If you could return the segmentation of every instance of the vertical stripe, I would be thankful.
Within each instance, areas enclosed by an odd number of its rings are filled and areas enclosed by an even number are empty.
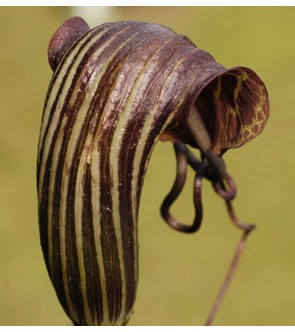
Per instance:
[[[187,38],[177,35],[171,30],[156,24],[128,21],[106,24],[90,31],[74,43],[57,68],[47,94],[42,120],[38,150],[37,173],[38,184],[40,233],[43,252],[49,274],[63,308],[76,325],[123,325],[129,319],[135,299],[138,277],[138,228],[137,224],[140,195],[149,158],[159,135],[168,128],[171,135],[193,144],[187,119],[192,105],[203,87],[215,77],[226,71],[207,53],[196,48]],[[244,82],[238,81],[233,90],[234,99],[238,108],[249,98],[244,96]],[[258,97],[257,89],[255,99],[260,111],[266,98]],[[218,97],[222,95],[223,80],[219,79],[220,88],[213,90]],[[257,110],[256,118],[261,118],[260,126],[264,126],[264,119]],[[254,83],[247,77],[246,82]]]
[[[128,169],[128,165],[132,165],[132,160],[123,164],[121,154],[123,152],[123,157],[127,158],[136,145],[136,140],[138,137],[138,128],[136,125],[135,136],[135,141],[130,144],[126,145],[125,137],[130,135],[131,131],[126,129],[127,124],[131,117],[132,105],[136,104],[136,100],[142,96],[153,80],[153,73],[156,69],[156,65],[150,65],[164,46],[172,40],[170,38],[162,43],[164,44],[160,48],[153,50],[152,54],[141,67],[136,77],[131,83],[132,91],[125,102],[123,111],[116,125],[110,149],[110,158],[109,162],[112,167],[112,182],[113,180],[112,193],[113,210],[112,212],[114,220],[118,220],[115,230],[119,246],[119,258],[122,274],[122,307],[121,311],[124,315],[130,311],[131,307],[130,302],[134,302],[137,280],[137,232],[137,219],[135,215],[122,210],[117,202],[124,202],[123,207],[132,206],[133,202],[129,200],[127,202],[125,197],[129,198],[128,191],[130,184],[122,181],[121,178],[125,179],[129,176],[131,177],[132,171]],[[132,268],[127,265],[128,261],[134,262]],[[129,171],[129,175],[127,174],[119,175],[125,170]],[[128,298],[129,302],[126,309],[126,302]],[[127,152],[125,146],[129,146]],[[132,236],[127,236],[127,234],[132,234]],[[124,188],[122,193],[121,188]],[[126,254],[128,257],[126,260]]]
[[[80,310],[74,308],[71,297],[76,297],[75,303],[79,302],[77,299],[80,292],[79,289],[82,289],[82,296],[86,300],[85,288],[79,287],[79,280],[80,276],[78,272],[83,270],[83,254],[81,251],[83,247],[83,243],[74,244],[66,241],[74,241],[77,236],[77,232],[73,229],[76,224],[75,216],[71,215],[71,208],[75,203],[72,187],[77,180],[73,178],[72,182],[73,184],[70,183],[70,178],[75,176],[76,172],[78,159],[80,159],[80,152],[75,152],[77,142],[81,142],[80,133],[84,133],[87,132],[87,123],[85,125],[85,118],[88,117],[88,123],[91,119],[91,114],[88,115],[89,110],[92,99],[97,93],[96,91],[102,77],[115,56],[117,52],[113,50],[112,55],[108,57],[108,61],[105,61],[100,68],[99,73],[91,83],[91,87],[86,96],[84,101],[79,107],[79,113],[77,113],[77,118],[73,124],[69,126],[71,131],[70,138],[66,143],[67,149],[65,159],[67,163],[64,168],[62,176],[61,195],[61,201],[67,197],[68,204],[62,202],[61,206],[62,208],[60,214],[60,247],[63,282],[65,289],[67,302],[72,316],[75,317],[74,311],[75,312],[79,311],[82,316],[78,319],[83,321],[85,319],[85,311],[82,315],[83,300],[80,298]],[[76,247],[78,257],[80,257],[80,265],[78,258],[79,269],[78,271],[74,270],[67,266],[67,247],[71,247],[73,251],[73,246]],[[69,105],[77,105],[77,98],[75,102],[73,100],[78,97],[78,90],[77,90],[69,101]],[[69,278],[77,279],[77,285],[71,290],[68,282]],[[76,235],[72,240],[70,236],[68,239],[66,239],[66,233],[68,228],[72,228],[72,233]],[[124,45],[123,43],[118,49],[118,52]],[[75,255],[72,258],[73,262],[76,260]],[[83,151],[83,146],[81,146],[80,151]],[[70,166],[74,169],[67,170]],[[102,53],[101,49],[97,53]],[[73,159],[75,153],[77,157]],[[82,127],[86,125],[86,129]],[[94,56],[99,56],[96,53]],[[60,165],[59,169],[63,168]],[[76,264],[72,263],[74,267]]]
[[[44,171],[40,174],[41,164],[42,166],[41,160],[44,164],[47,160],[48,150],[52,144],[51,140],[55,132],[59,130],[59,119],[61,119],[63,115],[62,109],[73,90],[73,85],[76,84],[75,79],[79,73],[78,68],[79,65],[85,56],[85,49],[88,50],[90,46],[95,45],[98,40],[102,37],[102,33],[95,35],[93,30],[89,37],[88,34],[78,42],[72,50],[65,56],[65,59],[57,69],[50,85],[45,104],[42,119],[42,125],[40,130],[40,134],[38,150],[38,157],[42,156],[42,160],[38,159],[38,178],[40,181],[40,187],[42,187],[42,182]],[[94,34],[94,38],[91,38],[92,34]]]

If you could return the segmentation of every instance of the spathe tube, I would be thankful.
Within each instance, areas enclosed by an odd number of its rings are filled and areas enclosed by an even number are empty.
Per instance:
[[[77,325],[125,325],[130,317],[136,296],[138,277],[138,212],[142,187],[149,160],[154,147],[159,138],[180,142],[198,148],[214,162],[228,149],[239,147],[256,136],[263,130],[269,114],[268,95],[264,84],[252,70],[240,66],[229,70],[217,63],[209,53],[199,49],[186,37],[177,34],[170,29],[157,24],[133,21],[107,23],[90,30],[75,17],[66,22],[54,36],[49,45],[49,60],[54,71],[45,102],[39,139],[37,172],[39,219],[41,244],[48,272],[59,300],[70,319]]]

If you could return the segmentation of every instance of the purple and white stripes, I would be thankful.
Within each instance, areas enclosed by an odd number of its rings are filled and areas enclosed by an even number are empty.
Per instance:
[[[76,325],[119,325],[126,324],[132,312],[138,279],[138,253],[137,224],[140,196],[145,173],[152,150],[160,135],[167,135],[172,139],[196,145],[190,132],[189,113],[203,88],[217,76],[227,72],[207,53],[197,48],[185,37],[176,34],[171,30],[156,24],[126,21],[128,22],[107,23],[91,30],[74,42],[65,54],[54,73],[45,102],[39,140],[37,170],[40,233],[43,252],[48,272],[60,302],[67,314]]]

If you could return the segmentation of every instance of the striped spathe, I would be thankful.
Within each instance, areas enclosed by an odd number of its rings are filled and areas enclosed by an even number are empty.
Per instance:
[[[170,139],[181,140],[196,147],[188,125],[189,112],[203,88],[215,78],[227,72],[210,54],[197,48],[191,41],[160,25],[143,22],[126,21],[104,24],[91,30],[77,39],[66,52],[56,69],[49,87],[44,107],[38,148],[37,177],[40,233],[42,248],[48,272],[60,302],[70,319],[77,325],[125,325],[130,317],[135,299],[138,279],[138,248],[137,227],[139,203],[144,177],[153,148],[160,135],[168,135]]]

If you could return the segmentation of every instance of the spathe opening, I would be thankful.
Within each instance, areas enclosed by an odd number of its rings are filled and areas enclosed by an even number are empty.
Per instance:
[[[269,113],[269,104],[267,91],[265,85],[257,75],[250,69],[243,67],[236,67],[217,76],[208,84],[202,90],[195,102],[195,107],[202,119],[206,127],[212,142],[212,149],[219,155],[231,148],[236,148],[244,144],[254,138],[261,133],[265,126]]]

